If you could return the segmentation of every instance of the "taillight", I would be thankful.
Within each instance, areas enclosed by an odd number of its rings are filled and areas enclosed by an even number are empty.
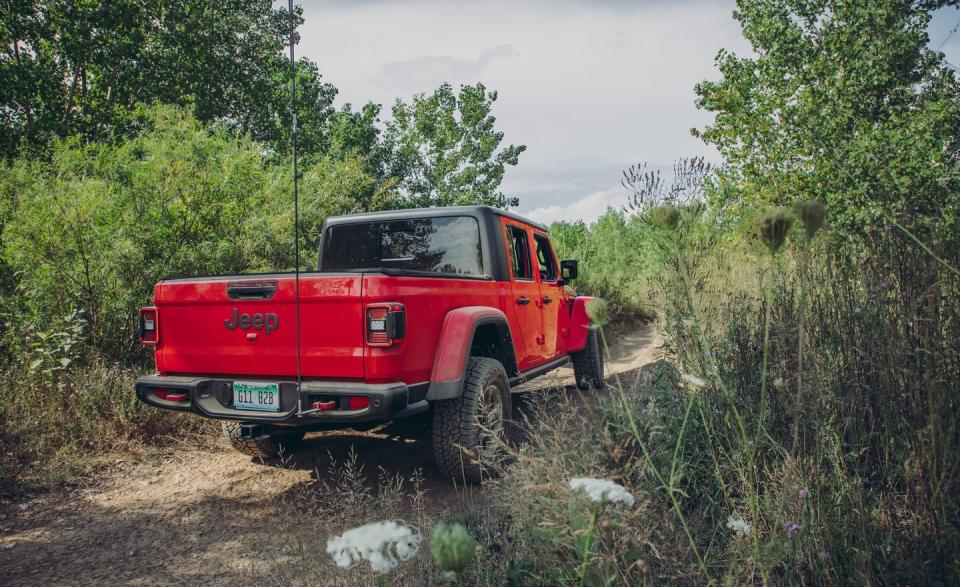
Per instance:
[[[366,310],[366,339],[369,346],[391,346],[395,341],[404,337],[405,333],[405,310],[404,305],[397,303],[370,304]]]
[[[139,313],[139,339],[142,344],[155,345],[158,343],[158,313],[156,307],[147,307],[141,309]]]

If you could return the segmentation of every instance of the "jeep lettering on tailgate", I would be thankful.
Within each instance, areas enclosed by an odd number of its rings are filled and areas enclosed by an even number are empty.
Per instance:
[[[224,320],[225,327],[229,330],[234,330],[239,327],[243,330],[248,330],[252,327],[255,330],[264,330],[266,334],[270,334],[270,332],[277,329],[279,325],[279,318],[277,314],[273,313],[264,314],[256,313],[252,315],[246,313],[240,314],[238,309],[234,307],[232,318]]]

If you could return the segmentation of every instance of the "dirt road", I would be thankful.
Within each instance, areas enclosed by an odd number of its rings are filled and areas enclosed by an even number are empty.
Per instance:
[[[171,446],[162,452],[119,463],[90,487],[52,492],[25,502],[0,504],[0,585],[98,584],[192,584],[305,583],[304,563],[327,556],[323,544],[332,528],[341,528],[368,512],[403,510],[411,516],[436,518],[449,510],[468,506],[482,490],[452,486],[432,465],[429,433],[400,438],[377,430],[362,434],[329,433],[308,436],[306,448],[281,465],[267,466],[231,450],[222,440],[211,441],[208,446],[197,447],[195,442]],[[651,327],[641,327],[616,341],[606,372],[628,375],[656,358],[658,342]],[[570,393],[573,383],[572,368],[565,368],[518,388],[526,392],[555,387]]]

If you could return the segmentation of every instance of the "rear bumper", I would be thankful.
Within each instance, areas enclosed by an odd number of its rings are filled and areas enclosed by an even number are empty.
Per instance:
[[[303,411],[310,410],[313,401],[336,402],[335,409],[298,415],[297,386],[295,381],[272,381],[280,384],[280,409],[276,412],[242,410],[233,408],[233,379],[151,375],[138,378],[135,385],[137,398],[151,406],[165,409],[194,412],[209,418],[224,420],[237,420],[290,425],[351,423],[394,420],[426,411],[430,405],[424,398],[427,384],[410,386],[404,383],[372,384],[350,382],[306,381],[301,383],[299,394]],[[350,410],[347,399],[352,396],[362,396],[369,399],[369,405],[364,409]],[[184,399],[175,402],[158,396],[160,389],[177,397],[185,395]]]

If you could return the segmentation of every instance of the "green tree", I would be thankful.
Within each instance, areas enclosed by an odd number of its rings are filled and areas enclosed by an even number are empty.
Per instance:
[[[129,356],[137,308],[149,303],[155,281],[166,275],[201,275],[283,270],[294,267],[292,180],[290,161],[272,165],[261,144],[217,126],[199,123],[186,109],[157,105],[140,115],[147,122],[137,134],[122,142],[86,142],[76,136],[56,142],[49,158],[19,158],[11,165],[0,165],[0,285],[17,294],[5,296],[0,288],[0,309],[26,323],[40,324],[78,309],[89,325],[92,348],[111,359]],[[327,216],[390,207],[394,193],[370,168],[366,157],[351,150],[340,155],[327,154],[301,168],[300,193],[302,269],[315,267],[321,227]]]
[[[516,165],[520,155],[527,147],[511,145],[500,149],[503,133],[494,129],[496,118],[490,113],[497,96],[495,91],[488,92],[483,84],[463,85],[457,94],[449,84],[442,84],[432,95],[416,94],[409,104],[398,100],[393,108],[393,118],[387,125],[384,141],[386,175],[398,178],[402,194],[400,204],[407,207],[419,207],[482,204],[505,208],[518,204],[517,198],[505,195],[499,189],[507,165]]]
[[[735,15],[756,55],[744,58],[722,50],[716,60],[723,79],[697,85],[698,106],[715,113],[715,122],[698,134],[722,153],[727,163],[720,171],[716,202],[734,210],[743,205],[790,202],[799,198],[825,200],[834,227],[849,235],[870,235],[897,220],[925,240],[938,240],[945,250],[960,251],[960,85],[940,54],[928,49],[927,27],[931,11],[957,2],[896,0],[739,0]]]
[[[135,128],[137,105],[156,102],[192,107],[199,121],[222,121],[283,153],[288,149],[291,124],[289,109],[290,66],[282,51],[289,41],[290,24],[288,11],[273,8],[270,2],[187,0],[183,2],[124,0],[101,2],[82,0],[11,0],[0,5],[0,129],[0,151],[8,160],[23,148],[43,150],[51,137],[79,136],[96,141]],[[302,59],[297,63],[300,143],[307,154],[321,149],[323,123],[337,90],[321,80],[313,62]],[[301,10],[296,9],[295,25],[302,23]]]
[[[154,282],[164,275],[198,275],[241,271],[251,263],[245,252],[252,216],[283,187],[264,165],[261,146],[222,130],[212,131],[181,110],[165,107],[150,111],[150,129],[121,144],[87,143],[74,138],[58,142],[48,159],[20,159],[13,166],[0,165],[0,181],[15,206],[3,232],[3,257],[17,275],[16,298],[25,320],[40,323],[78,308],[89,324],[93,346],[110,358],[124,356],[133,341],[131,328],[137,307],[149,302]]]

